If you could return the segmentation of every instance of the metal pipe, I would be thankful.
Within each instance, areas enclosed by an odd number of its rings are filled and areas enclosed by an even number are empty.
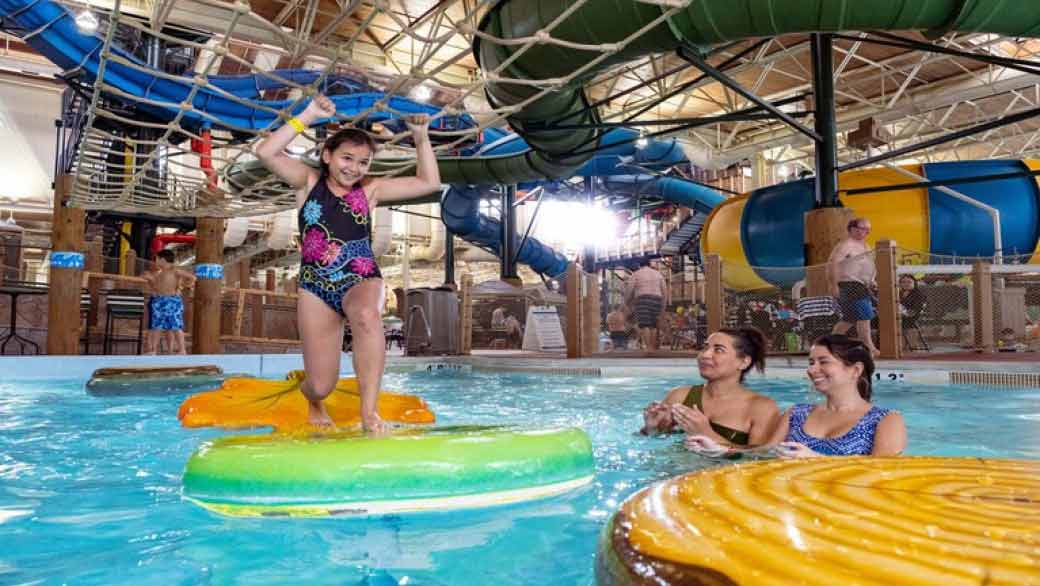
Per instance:
[[[455,262],[454,239],[454,233],[445,228],[444,249],[444,255],[445,271],[444,284],[447,285],[455,286]]]
[[[815,121],[814,125],[818,138],[815,144],[816,177],[814,183],[815,207],[836,207],[841,205],[837,195],[838,176],[837,169],[837,131],[834,84],[832,76],[833,68],[833,41],[831,36],[826,34],[811,34],[811,54],[813,79]]]
[[[840,166],[838,170],[842,172],[866,166],[899,157],[906,154],[983,132],[1024,121],[1040,114],[1040,108],[1035,108],[1011,115],[1000,119],[974,126],[918,143],[913,144]]]
[[[502,244],[500,252],[500,275],[502,279],[517,278],[515,257],[517,252],[516,239],[516,211],[513,203],[516,197],[516,184],[508,184],[503,190],[501,202],[501,216]]]

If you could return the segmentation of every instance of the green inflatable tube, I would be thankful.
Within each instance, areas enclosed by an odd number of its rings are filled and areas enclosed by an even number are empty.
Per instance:
[[[484,507],[541,498],[572,490],[589,483],[593,476],[592,446],[585,432],[577,428],[532,430],[503,427],[451,427],[428,430],[411,430],[377,438],[353,434],[335,434],[318,438],[282,436],[230,436],[204,444],[189,458],[183,480],[184,498],[212,511],[229,516],[292,516],[369,515]]]

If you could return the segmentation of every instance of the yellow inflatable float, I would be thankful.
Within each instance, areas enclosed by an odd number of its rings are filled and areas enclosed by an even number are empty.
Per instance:
[[[636,493],[624,503],[603,532],[598,554],[596,571],[598,584],[799,585],[1007,585],[1040,584],[1040,461],[915,457],[893,458],[831,457],[796,461],[772,461],[716,468],[671,479]]]
[[[200,427],[215,426],[232,429],[274,426],[276,432],[291,432],[308,428],[306,400],[298,389],[304,376],[302,371],[293,371],[285,381],[245,378],[232,378],[225,381],[220,388],[191,396],[180,405],[178,417],[184,427]],[[416,424],[433,423],[436,419],[423,400],[416,396],[382,391],[379,396],[378,413],[386,421]],[[356,378],[339,379],[335,390],[327,398],[325,404],[330,415],[338,426],[358,425],[360,421],[360,397]]]

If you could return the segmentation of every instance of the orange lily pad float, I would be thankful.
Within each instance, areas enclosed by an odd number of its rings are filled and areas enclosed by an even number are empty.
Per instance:
[[[303,371],[293,371],[286,381],[251,378],[232,378],[225,380],[220,388],[191,396],[182,403],[178,411],[178,418],[184,427],[205,427],[214,426],[229,429],[238,429],[260,427],[273,427],[276,432],[291,432],[311,428],[308,419],[308,403],[298,387],[303,379]],[[436,420],[423,399],[418,396],[380,391],[377,407],[378,413],[385,421],[414,424],[429,424]],[[326,409],[338,428],[360,425],[360,396],[357,378],[339,379],[334,391],[325,399]]]

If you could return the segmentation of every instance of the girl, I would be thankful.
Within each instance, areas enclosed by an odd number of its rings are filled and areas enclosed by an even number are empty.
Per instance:
[[[365,431],[380,432],[387,429],[376,410],[385,359],[385,344],[381,319],[384,285],[371,248],[370,232],[371,210],[381,203],[408,200],[440,189],[439,172],[428,134],[429,117],[424,114],[407,117],[404,121],[412,133],[417,154],[417,173],[415,177],[375,178],[366,177],[376,146],[365,132],[352,128],[342,129],[327,139],[322,148],[320,172],[283,152],[296,135],[316,121],[335,116],[335,104],[320,94],[297,116],[257,145],[256,156],[268,169],[295,189],[302,246],[299,279],[298,317],[306,377],[300,389],[309,402],[309,422],[322,429],[335,427],[322,402],[336,386],[340,365],[345,316],[353,331],[353,366],[360,386],[362,427]]]
[[[671,390],[662,403],[652,402],[644,412],[644,433],[668,432],[677,426],[688,434],[705,436],[722,445],[743,447],[763,444],[768,440],[779,415],[779,409],[772,399],[755,393],[742,386],[746,375],[753,367],[764,372],[766,341],[760,332],[752,328],[721,329],[709,336],[706,347],[697,358],[700,375],[708,382],[704,385],[681,386]]]

